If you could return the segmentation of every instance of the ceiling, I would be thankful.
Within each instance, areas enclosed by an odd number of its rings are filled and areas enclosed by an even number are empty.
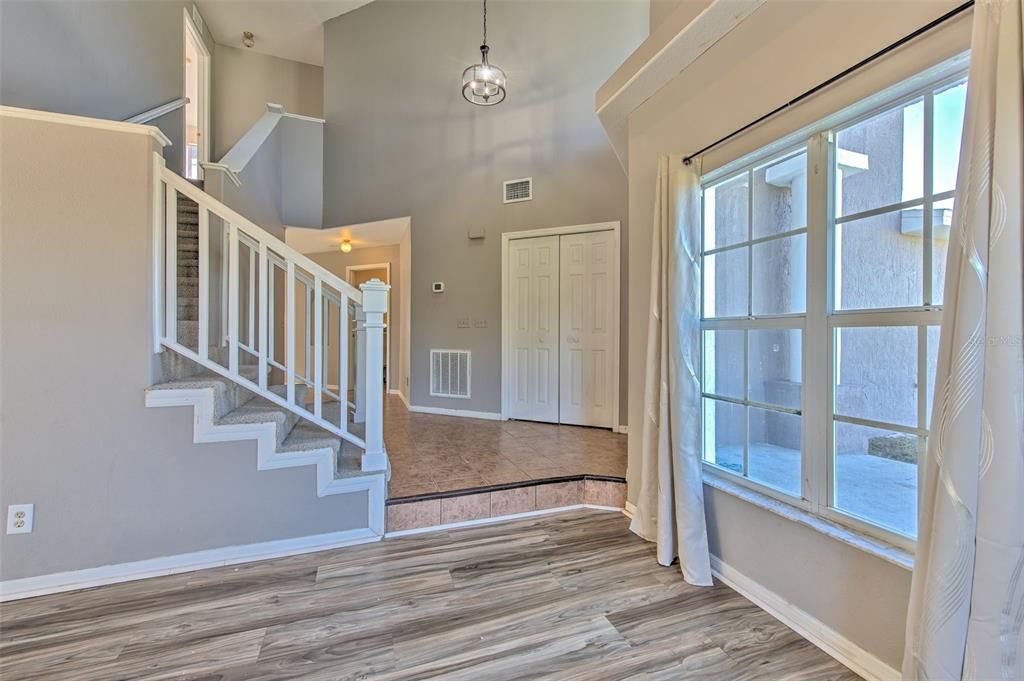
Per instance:
[[[323,22],[367,4],[370,0],[196,0],[201,14],[215,41],[220,44],[242,48],[242,32],[251,31],[256,38],[252,51],[301,62],[322,66],[324,46]]]
[[[409,216],[367,223],[322,229],[295,227],[287,227],[285,240],[289,246],[304,254],[336,251],[344,240],[350,240],[354,249],[397,244],[403,239],[412,224]]]

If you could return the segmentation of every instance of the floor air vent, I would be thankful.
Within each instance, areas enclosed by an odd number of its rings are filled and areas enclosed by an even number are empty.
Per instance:
[[[504,191],[504,203],[518,202],[532,200],[532,178],[525,178],[516,180],[506,181],[503,183]]]
[[[431,349],[431,396],[470,399],[470,352],[466,350],[447,350]]]

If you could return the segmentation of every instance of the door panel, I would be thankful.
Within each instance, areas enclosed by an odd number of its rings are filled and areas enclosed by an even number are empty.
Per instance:
[[[513,389],[510,393],[509,416],[513,418],[552,422],[558,422],[559,414],[558,339],[559,241],[558,236],[511,240],[509,247],[509,318],[514,325],[509,334],[509,376],[513,377]]]
[[[561,278],[560,305],[560,397],[559,422],[568,424],[611,427],[615,424],[609,390],[612,385],[614,333],[618,333],[617,325],[613,323],[613,264],[610,257],[614,250],[614,232],[606,231],[560,236],[560,268]]]

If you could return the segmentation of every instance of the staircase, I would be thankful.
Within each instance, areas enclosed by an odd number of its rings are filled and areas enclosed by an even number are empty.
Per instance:
[[[165,380],[146,391],[147,407],[191,406],[194,411],[193,440],[197,443],[255,439],[258,470],[315,465],[317,495],[368,491],[370,528],[380,535],[384,530],[384,505],[389,468],[382,438],[383,393],[367,376],[379,376],[383,350],[382,312],[386,309],[387,286],[373,281],[356,290],[202,191],[159,165],[153,204],[160,207],[155,259],[160,269],[157,319]],[[355,320],[357,377],[351,386],[348,375],[349,324]],[[211,244],[211,222],[220,225],[223,237],[219,255]],[[304,324],[296,324],[297,296],[306,300]],[[224,321],[215,332],[210,322],[216,309]],[[222,296],[211,295],[211,281],[221,280]],[[285,340],[284,356],[275,351],[274,337]],[[348,401],[350,387],[355,391],[355,403]],[[336,357],[336,374],[327,371]]]
[[[184,195],[178,193],[177,206],[177,265],[178,269],[177,288],[178,322],[179,342],[193,350],[198,350],[199,256],[198,219],[199,208],[196,202]],[[201,180],[192,183],[202,190]]]

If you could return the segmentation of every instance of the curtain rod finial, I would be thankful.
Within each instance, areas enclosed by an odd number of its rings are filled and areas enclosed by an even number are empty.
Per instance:
[[[682,159],[682,163],[684,166],[688,166],[692,165],[692,157],[687,156]]]

